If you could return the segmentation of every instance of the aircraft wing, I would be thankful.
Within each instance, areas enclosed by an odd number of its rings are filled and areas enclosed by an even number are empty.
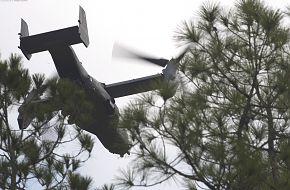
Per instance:
[[[30,125],[32,121],[37,115],[37,113],[39,113],[40,108],[44,106],[48,107],[46,106],[49,105],[51,101],[51,98],[39,99],[40,95],[38,93],[36,89],[32,90],[24,102],[19,108],[18,110],[19,114],[17,120],[18,120],[18,124],[20,129],[25,129]],[[50,118],[50,120],[53,116],[51,114],[51,116],[46,115],[46,117]]]
[[[112,98],[116,98],[130,95],[140,93],[149,91],[157,89],[157,87],[156,83],[160,82],[160,81],[164,80],[164,75],[162,74],[155,74],[157,75],[153,75],[145,77],[135,79],[121,82],[110,84],[105,86],[105,89]]]

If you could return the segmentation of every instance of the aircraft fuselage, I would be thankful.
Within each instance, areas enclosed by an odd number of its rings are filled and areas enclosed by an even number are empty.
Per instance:
[[[63,45],[48,50],[51,55],[60,78],[68,79],[75,82],[88,94],[90,101],[94,103],[95,111],[93,116],[94,120],[91,125],[85,126],[81,123],[75,123],[80,127],[96,135],[102,143],[110,152],[115,153],[122,155],[128,152],[129,148],[129,143],[123,141],[127,141],[119,134],[121,131],[122,135],[126,134],[119,129],[118,128],[118,122],[119,112],[114,100],[107,92],[104,88],[104,84],[99,82],[89,75],[80,62],[71,46]]]

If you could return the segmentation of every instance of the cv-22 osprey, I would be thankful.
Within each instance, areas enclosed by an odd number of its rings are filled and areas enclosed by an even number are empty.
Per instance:
[[[105,84],[98,81],[88,74],[82,65],[71,46],[82,42],[87,48],[89,44],[89,39],[85,12],[82,7],[79,7],[79,24],[76,26],[34,35],[29,35],[28,26],[26,22],[21,18],[20,46],[19,47],[27,59],[31,59],[33,53],[48,51],[51,55],[60,78],[68,79],[75,82],[87,93],[89,98],[96,105],[97,113],[94,117],[95,119],[89,127],[82,123],[74,123],[79,127],[97,136],[105,148],[111,152],[122,156],[127,152],[129,155],[130,144],[127,133],[124,129],[120,129],[117,122],[111,122],[118,120],[119,114],[117,106],[114,100],[116,98],[143,92],[155,90],[152,84],[153,82],[166,80],[171,82],[175,78],[177,67],[177,63],[181,59],[182,55],[175,59],[168,60],[164,59],[157,59],[137,54],[134,54],[135,57],[152,63],[164,67],[162,73],[126,81],[110,84]],[[23,129],[28,127],[36,115],[24,109],[29,104],[38,104],[49,101],[50,99],[39,101],[40,96],[34,89],[27,97],[24,103],[19,109],[19,114],[18,119],[19,127]]]

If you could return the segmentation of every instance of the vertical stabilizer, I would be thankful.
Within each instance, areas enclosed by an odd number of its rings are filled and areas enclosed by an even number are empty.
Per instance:
[[[87,27],[86,14],[83,8],[80,5],[79,10],[79,31],[80,37],[83,43],[87,48],[89,44],[88,28]]]
[[[24,37],[25,37],[29,36],[29,32],[27,23],[22,19],[21,20],[21,27],[19,35],[20,35],[20,39]],[[19,47],[27,59],[30,60],[30,59],[32,56],[33,55],[29,53]]]
[[[22,37],[29,36],[29,32],[27,23],[22,19],[21,20],[21,26],[20,37]]]

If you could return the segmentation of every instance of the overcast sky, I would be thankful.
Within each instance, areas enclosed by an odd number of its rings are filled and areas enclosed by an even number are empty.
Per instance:
[[[112,50],[114,42],[118,42],[137,50],[157,57],[170,58],[178,54],[178,50],[173,39],[174,32],[178,26],[182,21],[191,19],[197,16],[197,10],[204,1],[200,0],[107,0],[96,0],[92,1],[78,0],[11,0],[0,0],[0,21],[1,26],[0,35],[0,50],[2,59],[8,58],[11,53],[22,53],[18,48],[19,44],[20,19],[23,18],[28,23],[30,35],[36,34],[77,25],[79,5],[83,7],[86,12],[90,41],[90,45],[87,49],[81,44],[73,46],[79,59],[91,75],[98,80],[107,84],[120,81],[158,73],[162,69],[136,61],[112,59]],[[116,174],[118,168],[125,168],[130,157],[121,158],[108,152],[97,140],[93,152],[92,157],[83,168],[82,172],[90,176],[94,177],[95,185],[99,186],[105,183],[109,183]],[[44,52],[33,55],[31,61],[24,60],[25,67],[29,68],[31,73],[44,73],[48,76],[56,75],[56,71],[52,60],[48,52]],[[267,3],[277,8],[283,8],[287,4],[287,0],[266,0]],[[231,0],[219,1],[223,6],[231,7],[235,1]],[[121,108],[128,102],[128,98],[122,98],[116,102]],[[170,187],[168,186],[162,187],[168,189],[177,189],[172,182]],[[161,187],[149,188],[150,190],[161,189]]]

